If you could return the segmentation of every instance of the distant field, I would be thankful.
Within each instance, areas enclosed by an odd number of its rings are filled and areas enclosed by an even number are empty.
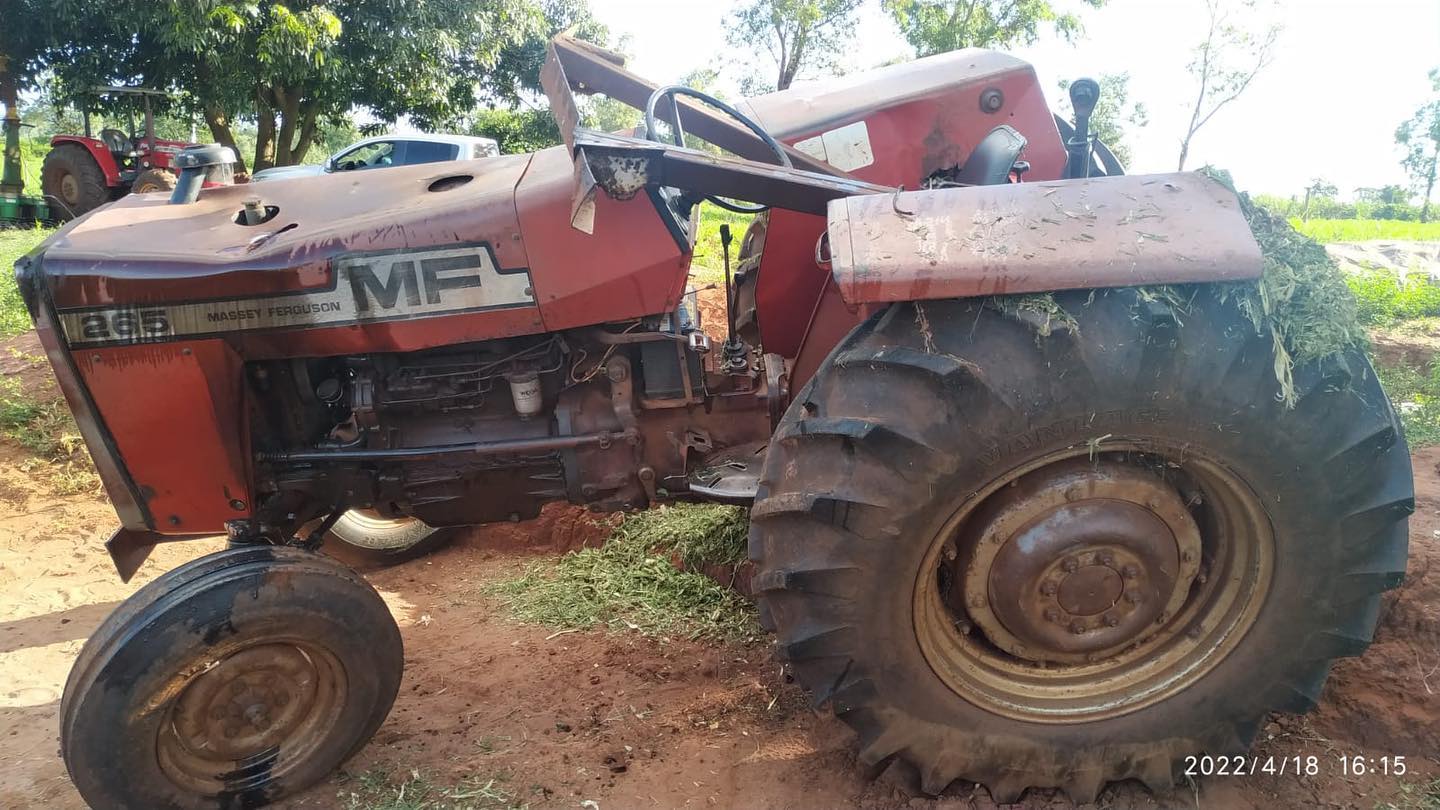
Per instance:
[[[13,263],[53,231],[45,228],[29,228],[25,229],[0,229],[0,339],[25,331],[30,328],[31,322],[20,296],[13,274]]]
[[[1413,221],[1345,219],[1341,220],[1313,219],[1305,222],[1293,217],[1290,222],[1297,230],[1322,243],[1379,240],[1420,241],[1440,241],[1440,221],[1422,223]]]

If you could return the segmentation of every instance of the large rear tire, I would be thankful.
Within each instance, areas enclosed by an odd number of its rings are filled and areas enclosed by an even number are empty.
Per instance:
[[[61,749],[68,772],[83,798],[93,807],[158,808],[222,808],[262,806],[315,784],[362,747],[384,720],[398,691],[404,657],[398,629],[383,601],[365,581],[349,569],[314,553],[268,546],[242,546],[199,558],[158,578],[123,603],[88,639],[71,671],[61,704]]]
[[[862,763],[910,768],[925,792],[940,793],[956,778],[986,784],[997,801],[1013,801],[1028,787],[1061,787],[1077,802],[1091,801],[1107,782],[1136,777],[1157,790],[1172,786],[1176,766],[1186,755],[1237,753],[1247,748],[1268,712],[1304,712],[1314,707],[1334,658],[1360,654],[1372,639],[1383,593],[1403,579],[1413,490],[1407,449],[1390,405],[1360,351],[1294,369],[1298,401],[1289,409],[1277,394],[1272,342],[1212,289],[1201,288],[1183,313],[1125,290],[1056,296],[1075,323],[1002,311],[973,300],[894,305],[852,332],[797,395],[770,447],[752,517],[751,555],[760,567],[754,584],[797,678],[859,733]]]
[[[93,157],[84,148],[72,143],[62,143],[52,148],[43,161],[41,174],[43,192],[63,203],[62,214],[67,209],[70,216],[78,217],[110,201],[110,192],[103,173]]]

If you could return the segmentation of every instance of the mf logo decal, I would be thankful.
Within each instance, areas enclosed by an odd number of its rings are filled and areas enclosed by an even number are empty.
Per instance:
[[[124,344],[252,330],[307,328],[365,322],[430,317],[447,314],[536,305],[528,271],[500,272],[487,245],[481,245],[350,255],[333,260],[334,286],[328,289],[264,297],[160,305],[60,311],[60,319],[70,345]]]

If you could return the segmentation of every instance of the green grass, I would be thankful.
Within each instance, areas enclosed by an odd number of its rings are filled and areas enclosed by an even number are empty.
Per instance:
[[[1375,269],[1347,274],[1345,281],[1356,301],[1356,314],[1362,324],[1382,326],[1401,321],[1440,316],[1440,286],[1434,283],[1423,273],[1409,274],[1403,282],[1397,274],[1384,270]]]
[[[732,234],[732,242],[730,248],[731,269],[733,274],[741,243],[753,216],[733,213],[705,201],[701,204],[698,230],[691,268],[691,274],[695,281],[702,283],[722,282],[724,275],[723,251],[720,236],[720,224],[729,224]]]
[[[53,228],[10,228],[0,230],[0,339],[31,329],[31,320],[21,298],[15,282],[13,270],[14,262],[27,253],[53,232]]]
[[[21,465],[54,494],[65,495],[96,491],[100,483],[77,426],[63,399],[38,400],[22,390],[19,380],[13,377],[0,377],[0,436],[15,442],[33,455]]]
[[[1301,233],[1322,243],[1379,240],[1410,241],[1440,241],[1440,220],[1424,223],[1413,221],[1345,219],[1312,219],[1307,222],[1294,217],[1289,221]]]
[[[372,769],[355,777],[354,782],[338,793],[347,810],[522,810],[530,805],[519,799],[517,794],[506,786],[504,777],[470,777],[451,787],[437,785],[418,771],[412,770],[408,776],[397,781],[384,769]]]
[[[708,563],[729,563],[743,559],[746,525],[743,509],[714,505],[678,504],[629,515],[601,548],[581,549],[558,559],[531,564],[520,577],[496,584],[493,589],[516,618],[561,630],[584,629],[600,626],[619,631],[630,630],[653,636],[677,636],[737,641],[755,637],[758,631],[752,606],[740,595],[698,572],[679,569],[674,562],[677,557],[688,567]]]

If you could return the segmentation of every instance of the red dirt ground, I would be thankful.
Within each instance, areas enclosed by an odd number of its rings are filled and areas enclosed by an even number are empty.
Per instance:
[[[397,783],[417,773],[436,786],[493,779],[518,801],[537,808],[973,808],[994,807],[985,790],[959,784],[938,800],[909,798],[885,775],[872,779],[855,761],[853,735],[836,718],[812,711],[800,689],[788,683],[766,644],[712,645],[593,631],[561,634],[509,621],[483,588],[528,561],[596,541],[606,531],[576,509],[554,506],[537,522],[480,528],[430,557],[370,574],[399,621],[406,646],[406,676],[395,708],[377,736],[341,773],[285,806],[300,808],[363,807],[368,778],[383,770]],[[1277,718],[1263,730],[1256,754],[1321,757],[1318,776],[1212,777],[1157,798],[1136,783],[1113,786],[1101,795],[1101,806],[1126,808],[1181,807],[1376,807],[1440,775],[1440,469],[1440,448],[1414,454],[1418,498],[1407,583],[1390,598],[1375,643],[1363,658],[1337,664],[1319,711],[1309,716]],[[116,579],[101,544],[115,517],[100,496],[51,497],[24,471],[25,455],[15,446],[0,444],[0,765],[0,807],[82,808],[59,759],[56,714],[63,681],[86,636],[124,597],[164,570],[219,546],[215,540],[161,547],[129,586]],[[1338,764],[1340,755],[1405,755],[1407,776],[1344,777]],[[1070,807],[1063,796],[1032,790],[1018,807]]]

